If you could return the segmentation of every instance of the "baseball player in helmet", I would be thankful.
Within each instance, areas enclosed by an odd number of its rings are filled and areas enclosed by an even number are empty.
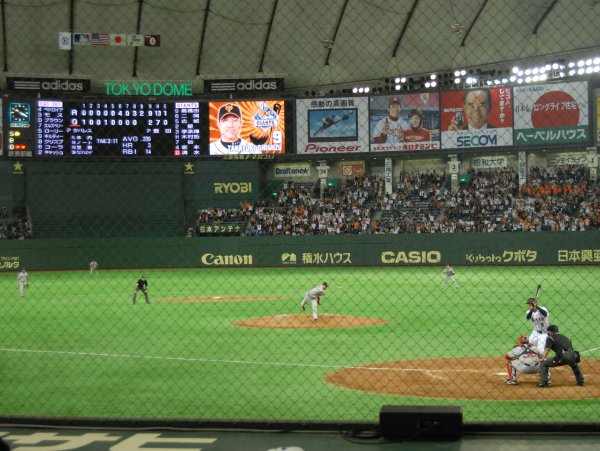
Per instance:
[[[527,298],[528,309],[526,313],[526,320],[533,322],[533,330],[529,337],[529,342],[532,347],[534,347],[540,356],[544,353],[545,344],[548,336],[547,331],[549,324],[549,312],[547,308],[538,305],[538,301],[535,297]]]
[[[522,335],[517,337],[516,346],[508,352],[505,356],[507,363],[506,365],[508,376],[506,380],[506,384],[511,385],[517,385],[517,373],[529,374],[538,373],[540,366],[540,359],[535,350],[529,347],[529,337]]]

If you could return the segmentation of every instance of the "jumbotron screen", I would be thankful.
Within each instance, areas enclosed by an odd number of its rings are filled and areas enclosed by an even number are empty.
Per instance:
[[[17,100],[11,99],[8,103],[6,127],[9,132],[11,156],[62,157],[129,156],[133,157],[162,156],[199,156],[201,151],[200,101],[130,101],[119,99],[104,99],[96,101],[63,100],[59,99],[45,100]]]
[[[255,101],[241,101],[209,102],[209,154],[214,156],[225,155],[278,154],[285,154],[285,102],[281,100],[259,100]]]

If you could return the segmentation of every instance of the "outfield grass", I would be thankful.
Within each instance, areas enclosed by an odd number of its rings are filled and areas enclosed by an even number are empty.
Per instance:
[[[376,421],[383,404],[406,404],[463,405],[465,422],[514,421],[520,417],[532,421],[600,421],[600,402],[596,400],[543,401],[479,401],[408,398],[355,391],[326,383],[324,377],[329,372],[347,366],[409,359],[472,356],[499,356],[499,372],[503,370],[502,357],[512,346],[516,336],[532,330],[525,320],[525,299],[533,294],[538,283],[543,285],[541,304],[549,308],[552,319],[588,358],[600,358],[600,337],[596,329],[600,312],[598,269],[593,267],[481,268],[456,268],[460,290],[441,290],[442,268],[419,267],[415,268],[325,268],[199,270],[145,270],[152,300],[200,296],[260,296],[281,298],[275,301],[144,304],[139,294],[137,306],[130,303],[134,284],[141,273],[137,270],[101,271],[100,277],[90,277],[86,271],[31,272],[31,285],[23,299],[19,297],[15,273],[0,273],[2,340],[0,348],[0,415],[106,417],[345,421]],[[266,329],[235,327],[232,323],[240,319],[300,312],[299,305],[305,291],[324,280],[331,286],[320,312],[389,319],[387,325],[341,329]]]

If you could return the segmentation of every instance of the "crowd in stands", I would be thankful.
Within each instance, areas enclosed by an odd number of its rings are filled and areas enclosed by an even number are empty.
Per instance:
[[[525,185],[519,186],[518,173],[511,168],[470,171],[468,183],[461,183],[456,191],[451,189],[447,174],[434,171],[422,172],[401,172],[391,193],[386,193],[383,178],[373,175],[364,175],[348,178],[342,188],[327,188],[321,198],[311,186],[290,181],[282,184],[276,199],[255,204],[245,202],[240,208],[200,210],[197,223],[241,222],[247,224],[244,235],[298,235],[377,234],[531,231],[578,231],[600,229],[600,185],[586,181],[584,168],[576,166],[531,168]]]
[[[24,210],[18,210],[14,212],[14,217],[10,218],[5,207],[0,209],[3,213],[0,219],[0,239],[28,239],[32,238],[31,228]]]
[[[188,229],[187,236],[191,238],[200,227],[218,224],[243,224],[241,233],[248,236],[283,235],[393,234],[408,233],[502,232],[525,231],[579,231],[600,229],[600,183],[587,181],[585,168],[578,166],[530,168],[525,185],[520,186],[517,172],[511,168],[505,168],[471,171],[467,175],[468,180],[453,191],[447,174],[434,171],[420,172],[403,172],[396,178],[392,192],[386,192],[383,178],[376,175],[362,175],[347,178],[343,186],[326,188],[322,196],[317,187],[304,183],[284,182],[275,198],[254,203],[245,202],[236,208],[215,208],[199,210],[195,228]],[[25,211],[14,211],[12,219],[0,206],[0,239],[25,239],[33,237]]]

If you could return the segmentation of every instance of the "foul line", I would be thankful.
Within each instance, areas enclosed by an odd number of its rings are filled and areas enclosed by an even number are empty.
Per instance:
[[[438,369],[416,368],[392,368],[360,366],[334,365],[294,363],[254,361],[242,360],[230,360],[188,357],[152,356],[147,355],[125,354],[98,353],[90,352],[64,351],[44,350],[9,348],[0,348],[1,352],[26,353],[31,353],[55,355],[114,358],[121,358],[147,360],[172,361],[197,362],[223,364],[232,364],[253,365],[291,367],[333,369],[352,369],[374,371],[413,372],[423,372],[428,373],[431,377],[435,373],[466,373],[489,374],[488,372],[474,369]],[[591,352],[600,349],[599,347],[580,352],[581,354]],[[491,373],[494,374],[505,374],[503,373]]]

